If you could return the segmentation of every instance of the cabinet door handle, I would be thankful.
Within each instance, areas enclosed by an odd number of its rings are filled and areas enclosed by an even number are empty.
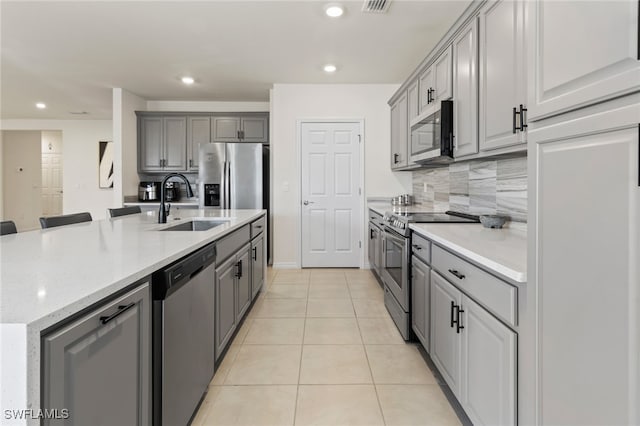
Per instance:
[[[512,128],[513,134],[515,134],[518,128],[517,129],[516,122],[516,115],[519,114],[517,111],[516,107],[513,107],[513,121]]]
[[[370,229],[370,238],[371,240],[374,239],[374,230],[372,229]]]
[[[460,334],[460,330],[464,329],[465,328],[461,323],[461,321],[460,314],[465,312],[460,306],[456,306],[457,315],[456,324],[456,333],[459,334]]]
[[[456,326],[457,321],[455,313],[456,305],[453,300],[452,302],[451,300],[450,313],[450,327],[453,328],[455,324]]]
[[[163,165],[163,161],[161,158],[159,161],[159,167],[162,167]]]
[[[237,271],[237,275],[235,275],[239,278],[242,278],[243,274],[242,273],[242,260],[240,260],[239,262],[238,260],[237,266],[238,270]]]
[[[462,274],[456,270],[450,269],[448,269],[448,272],[455,276],[459,279],[461,279],[461,280],[465,278],[465,275]]]
[[[102,316],[98,318],[103,325],[106,324],[117,317],[131,308],[135,306],[135,302],[133,302],[127,305],[119,305],[118,307],[118,311],[108,316]]]
[[[414,249],[420,251],[418,250],[422,250],[422,247],[421,246],[417,244],[413,244],[412,246]]]
[[[523,103],[519,105],[520,126],[519,131],[524,131],[528,126],[528,124],[526,124],[526,117],[525,113],[527,112],[527,109],[523,107]]]
[[[189,167],[192,168],[193,166],[193,161],[191,158],[189,161]]]
[[[254,247],[253,250],[253,260],[256,261],[257,261],[257,247]]]
[[[394,158],[394,164],[396,164],[400,161],[398,160],[399,154],[395,153],[393,154]]]

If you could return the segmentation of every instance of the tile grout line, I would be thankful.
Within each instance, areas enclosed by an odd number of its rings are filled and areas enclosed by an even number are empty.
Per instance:
[[[385,425],[387,424],[381,402],[380,401],[380,397],[378,393],[377,384],[373,372],[366,345],[365,345],[361,330],[359,321],[357,319],[358,329],[359,329],[364,350],[372,380],[372,383],[378,404],[383,423]],[[353,303],[353,298],[352,301]],[[355,306],[354,309],[355,311]]]
[[[303,324],[303,331],[302,336],[300,357],[298,373],[298,382],[296,386],[296,396],[294,405],[293,420],[292,426],[295,426],[297,413],[299,395],[300,393],[300,383],[302,368],[302,362],[304,350],[304,344],[306,332],[306,327],[309,293],[307,288],[307,297],[305,303],[305,314]]]

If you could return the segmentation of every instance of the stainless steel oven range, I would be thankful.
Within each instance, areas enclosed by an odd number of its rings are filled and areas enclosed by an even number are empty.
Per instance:
[[[384,283],[384,299],[386,307],[404,339],[409,340],[411,336],[410,318],[410,297],[411,291],[410,284],[411,233],[409,227],[409,223],[479,223],[479,217],[462,213],[448,211],[444,213],[430,213],[426,212],[414,213],[404,213],[386,212],[383,219],[384,224],[381,265],[382,279]]]

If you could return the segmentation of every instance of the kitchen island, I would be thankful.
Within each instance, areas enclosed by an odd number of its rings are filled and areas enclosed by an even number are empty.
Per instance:
[[[2,413],[0,424],[38,424],[38,421],[8,419],[5,410],[39,410],[41,394],[41,338],[44,331],[148,277],[156,271],[260,218],[265,214],[265,210],[181,210],[178,217],[170,216],[167,224],[157,224],[157,211],[117,218],[4,236],[0,238],[0,407]],[[224,219],[225,223],[208,230],[191,232],[167,231],[161,229],[194,219]]]

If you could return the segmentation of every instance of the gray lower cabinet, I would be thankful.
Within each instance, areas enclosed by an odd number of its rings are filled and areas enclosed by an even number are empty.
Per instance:
[[[452,391],[456,396],[460,395],[462,363],[461,358],[461,334],[456,330],[455,318],[455,306],[460,306],[462,299],[462,293],[435,272],[431,270],[431,293],[430,356]]]
[[[431,268],[415,256],[413,256],[411,262],[412,262],[411,271],[411,281],[412,301],[411,312],[412,328],[425,350],[430,351],[429,341],[430,327],[429,328],[430,318],[430,274]]]
[[[261,233],[260,235],[252,240],[251,247],[251,269],[252,281],[251,285],[252,289],[252,299],[255,298],[258,292],[262,287],[264,283],[265,271],[265,243],[264,234]]]
[[[149,284],[145,283],[128,293],[102,305],[84,316],[43,337],[43,409],[69,409],[70,420],[43,420],[44,425],[74,424],[79,425],[149,425],[151,408],[151,309]]]
[[[237,261],[234,255],[216,269],[215,292],[215,299],[216,303],[215,310],[215,359],[217,361],[229,342],[237,326],[236,303],[236,285]]]
[[[473,424],[478,425],[516,425],[516,361],[517,339],[516,334],[496,319],[483,308],[468,297],[463,296],[462,305],[463,314],[460,320],[465,328],[461,330],[462,342],[462,393],[459,398]]]
[[[247,243],[236,256],[237,262],[237,322],[239,323],[249,307],[252,301],[251,274],[250,256],[251,250],[251,245]]]

